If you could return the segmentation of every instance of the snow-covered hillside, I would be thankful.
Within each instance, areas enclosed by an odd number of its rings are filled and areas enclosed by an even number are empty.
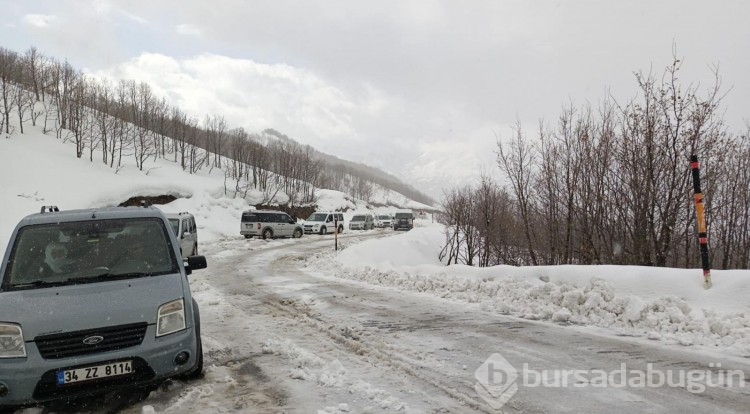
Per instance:
[[[0,139],[0,200],[3,206],[3,213],[0,217],[0,257],[4,251],[11,233],[18,221],[26,215],[39,211],[42,205],[56,205],[63,210],[117,205],[135,196],[173,195],[179,200],[161,207],[166,211],[190,211],[200,218],[201,237],[206,241],[238,233],[241,212],[262,201],[264,196],[260,191],[250,191],[245,199],[234,197],[233,184],[229,183],[226,191],[224,172],[219,169],[203,169],[194,174],[183,171],[178,164],[164,159],[148,159],[142,171],[137,168],[133,157],[123,157],[123,167],[116,170],[99,161],[100,154],[95,151],[93,163],[85,156],[78,160],[73,142],[63,142],[52,135],[42,134],[40,127],[26,125],[24,134],[17,133],[9,137]],[[344,215],[348,219],[357,211],[391,211],[397,208],[427,209],[431,207],[411,200],[400,194],[376,185],[372,200],[373,205],[384,205],[392,207],[372,207],[368,203],[334,190],[318,190],[320,210],[350,210]]]

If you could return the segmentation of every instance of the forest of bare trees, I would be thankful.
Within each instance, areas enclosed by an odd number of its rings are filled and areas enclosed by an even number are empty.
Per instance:
[[[69,64],[41,54],[33,47],[22,54],[0,47],[0,130],[6,137],[24,133],[24,125],[41,123],[44,134],[54,134],[58,139],[75,143],[75,156],[106,164],[117,171],[122,167],[123,158],[130,157],[140,169],[147,173],[147,160],[169,159],[191,174],[204,170],[222,169],[225,175],[225,191],[228,195],[246,197],[251,190],[258,190],[264,195],[260,204],[267,204],[286,195],[288,205],[312,205],[317,201],[316,187],[338,190],[369,202],[375,183],[399,192],[410,198],[428,204],[435,204],[429,197],[406,185],[382,179],[382,174],[374,174],[372,170],[352,168],[350,163],[331,163],[324,160],[320,153],[287,137],[266,142],[257,134],[230,127],[221,115],[211,115],[199,120],[155,95],[147,83],[124,80],[116,83],[85,76]],[[269,129],[272,135],[278,138],[281,134]]]
[[[696,84],[683,85],[679,79],[681,62],[676,58],[662,75],[637,73],[635,77],[639,96],[627,102],[618,102],[611,96],[597,107],[566,105],[553,125],[541,122],[532,135],[516,124],[514,136],[498,140],[497,163],[507,183],[502,188],[488,177],[482,177],[478,185],[452,189],[444,193],[442,222],[447,224],[446,244],[440,257],[444,262],[486,266],[501,264],[523,265],[606,264],[681,267],[700,267],[689,160],[692,153],[700,158],[712,265],[719,269],[749,268],[750,258],[750,125],[744,133],[734,135],[727,132],[719,108],[722,99],[719,73],[715,73],[715,84],[703,95]]]

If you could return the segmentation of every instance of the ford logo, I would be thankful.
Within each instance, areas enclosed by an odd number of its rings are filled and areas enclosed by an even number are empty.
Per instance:
[[[90,336],[85,338],[83,341],[84,344],[89,345],[95,345],[101,343],[104,339],[104,337],[97,335],[93,335],[95,336]]]

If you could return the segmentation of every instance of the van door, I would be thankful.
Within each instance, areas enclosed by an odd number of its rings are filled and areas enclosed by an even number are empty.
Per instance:
[[[189,217],[186,221],[188,222],[189,230],[189,235],[186,235],[186,243],[188,246],[187,254],[197,254],[197,243],[198,239],[197,232],[197,228],[194,217]]]
[[[344,218],[342,213],[337,213],[336,216],[337,216],[338,224],[338,228],[340,229],[340,233],[343,233],[344,225]]]
[[[327,216],[325,226],[326,224],[326,229],[327,233],[332,234],[336,231],[335,222],[336,218],[335,214],[329,213]]]
[[[275,235],[281,237],[291,237],[293,231],[291,226],[288,222],[292,219],[286,214],[280,213],[273,213],[274,221]]]

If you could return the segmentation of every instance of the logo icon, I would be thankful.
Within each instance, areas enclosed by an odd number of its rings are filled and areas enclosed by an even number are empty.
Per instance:
[[[85,338],[82,342],[86,345],[95,345],[101,343],[104,339],[104,337],[97,335],[92,335],[94,336],[89,336]]]
[[[498,353],[493,353],[475,372],[475,377],[477,381],[474,386],[475,390],[484,401],[493,409],[498,410],[502,408],[518,390],[518,386],[515,381],[518,377],[518,372],[503,356]]]

